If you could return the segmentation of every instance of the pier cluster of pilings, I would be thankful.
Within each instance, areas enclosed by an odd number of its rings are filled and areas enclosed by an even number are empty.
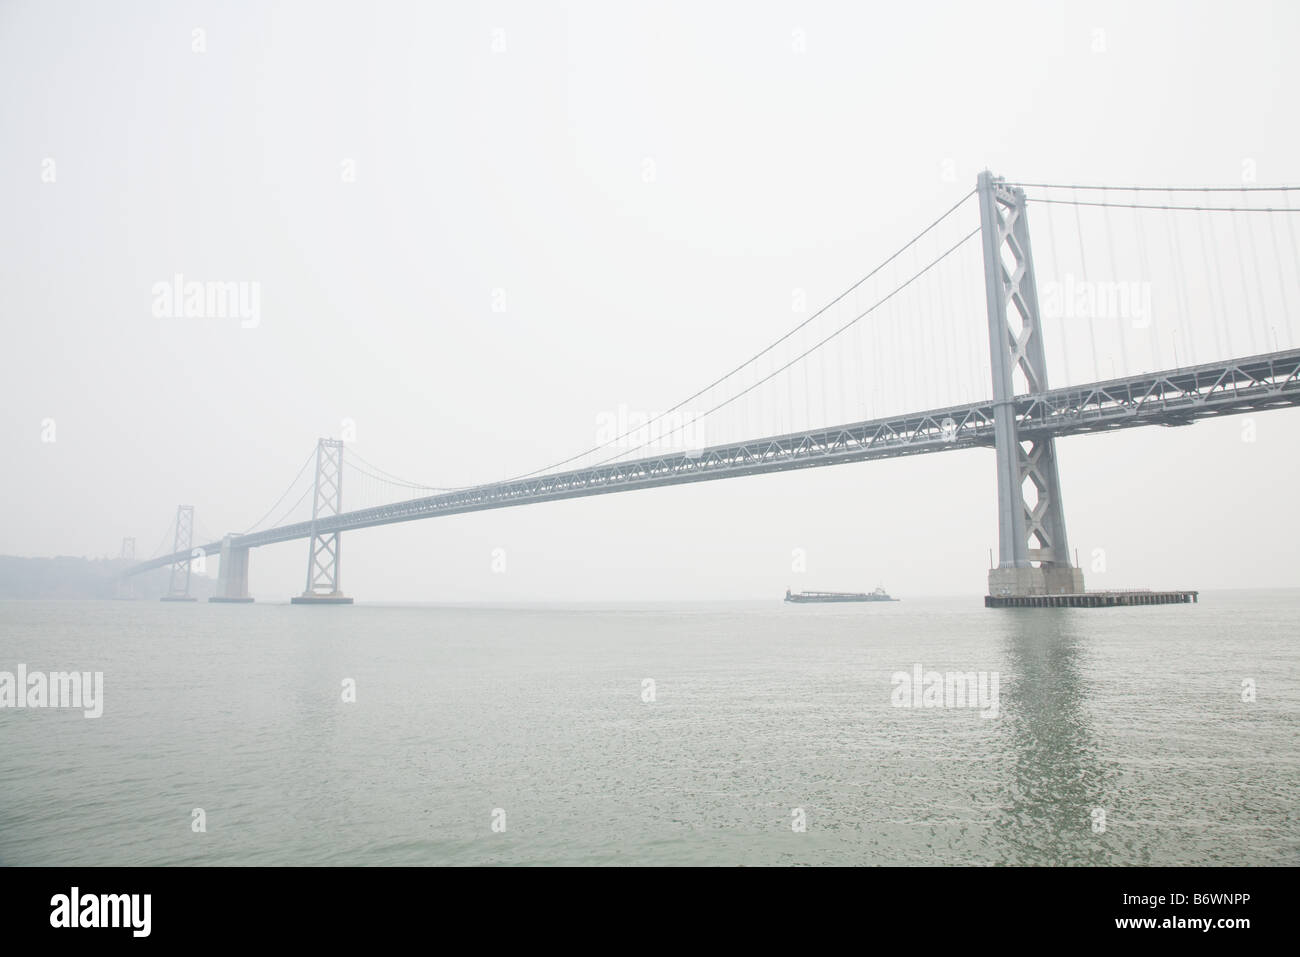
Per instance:
[[[1039,595],[985,595],[985,606],[990,608],[1057,607],[1087,608],[1169,604],[1198,602],[1198,591],[1102,591],[1073,594]]]

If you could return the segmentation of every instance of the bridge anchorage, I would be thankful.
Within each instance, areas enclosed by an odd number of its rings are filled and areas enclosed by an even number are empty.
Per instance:
[[[984,266],[984,305],[967,282],[974,314],[986,312],[992,394],[982,364],[984,330],[978,319],[957,329],[973,357],[962,390],[940,407],[905,398],[901,406],[921,408],[832,425],[796,426],[793,406],[784,432],[700,448],[639,453],[610,453],[610,443],[512,479],[444,490],[412,483],[349,460],[364,499],[369,482],[391,481],[401,498],[343,511],[344,442],[321,438],[315,449],[315,477],[278,523],[193,547],[194,509],[179,507],[172,553],[131,566],[126,576],[170,565],[173,571],[167,600],[189,601],[190,558],[220,553],[220,593],[213,601],[247,602],[250,549],[303,538],[309,543],[305,589],[294,604],[349,604],[340,586],[341,535],[364,528],[537,503],[897,457],[982,448],[994,452],[998,517],[998,560],[988,572],[987,607],[1106,607],[1197,601],[1196,591],[1086,592],[1082,570],[1070,562],[1055,440],[1137,427],[1187,425],[1205,418],[1300,406],[1300,361],[1285,284],[1295,282],[1300,253],[1284,258],[1272,229],[1280,300],[1276,307],[1289,326],[1292,347],[1273,351],[1259,353],[1254,319],[1217,306],[1231,297],[1213,269],[1205,232],[1200,233],[1207,277],[1208,314],[1215,321],[1216,360],[1182,365],[1167,366],[1151,346],[1155,371],[1100,376],[1094,317],[1060,333],[1064,340],[1085,329],[1091,344],[1095,380],[1053,388],[1048,381],[1043,321],[1026,209],[1031,202],[1151,210],[1281,214],[1300,212],[1288,204],[1241,206],[1097,202],[1027,197],[1024,189],[1106,190],[1113,187],[1010,183],[985,171],[970,194],[826,307],[841,301],[977,195],[980,220],[956,244],[875,302],[839,328],[783,365],[773,355],[760,372],[756,363],[826,310],[818,313],[674,410],[729,382],[739,390],[710,409],[716,412],[771,380],[779,391],[782,375],[964,247],[969,239],[973,270]],[[868,344],[877,379],[890,360],[878,338]],[[284,523],[309,494],[313,495],[310,520]],[[1252,352],[1233,359],[1233,336],[1249,333]],[[308,472],[310,457],[268,514],[268,519]],[[1048,216],[1053,269],[1062,270]],[[880,392],[898,387],[902,378],[884,376]],[[971,313],[939,306],[938,315],[959,318]],[[732,381],[747,368],[756,382]],[[1079,227],[1079,259],[1084,259],[1083,231]],[[1260,190],[1296,190],[1300,187],[1251,187]],[[791,373],[783,381],[790,404]],[[1181,251],[1170,250],[1181,272]],[[749,434],[777,431],[749,426]],[[857,413],[840,411],[841,422]],[[1237,188],[1205,187],[1221,193]],[[805,395],[809,369],[803,366]]]
[[[208,601],[212,603],[250,603],[255,600],[248,594],[248,577],[249,547],[236,547],[233,543],[235,536],[227,533],[222,539],[219,556],[218,583],[219,594],[209,597]]]

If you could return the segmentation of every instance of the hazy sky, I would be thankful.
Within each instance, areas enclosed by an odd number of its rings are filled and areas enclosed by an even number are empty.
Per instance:
[[[1191,184],[1300,183],[1300,135],[1294,122],[1300,7],[1291,2],[1010,4],[789,3],[540,4],[5,2],[0,3],[0,371],[5,409],[0,417],[0,553],[115,555],[128,534],[147,558],[184,501],[213,534],[247,528],[277,499],[319,437],[355,422],[355,450],[375,464],[422,482],[460,486],[529,470],[592,446],[600,417],[621,409],[662,411],[805,319],[791,307],[794,290],[813,308],[838,293],[968,191],[983,167],[1025,182]],[[996,532],[993,454],[975,450],[524,507],[355,532],[344,536],[343,590],[361,600],[778,598],[785,588],[888,587],[897,594],[981,593]],[[1092,588],[1296,586],[1297,410],[1253,416],[1253,441],[1243,441],[1244,418],[1060,442],[1066,523]],[[153,287],[180,273],[188,279],[258,284],[257,323],[156,315]],[[302,590],[307,547],[301,540],[253,552],[249,585],[258,598],[283,599]],[[807,573],[792,573],[793,549],[807,553]],[[505,572],[492,571],[493,549],[505,549]]]

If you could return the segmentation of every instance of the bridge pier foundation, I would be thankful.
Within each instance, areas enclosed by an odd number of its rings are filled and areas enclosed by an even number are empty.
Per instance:
[[[1022,596],[1077,595],[1085,593],[1084,577],[1081,569],[1067,566],[1030,566],[1019,568],[1014,567],[990,569],[988,577],[988,596]]]
[[[209,602],[218,603],[251,603],[255,600],[248,595],[248,565],[250,549],[232,547],[232,535],[228,534],[223,538],[219,562],[219,594],[208,598]]]

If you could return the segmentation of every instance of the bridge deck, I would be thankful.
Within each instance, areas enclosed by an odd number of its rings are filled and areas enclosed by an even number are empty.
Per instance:
[[[484,485],[335,515],[316,522],[314,532],[329,533],[490,509],[773,472],[994,445],[994,403],[990,400],[923,412],[650,457]],[[1015,413],[1020,437],[1062,436],[1152,425],[1181,426],[1209,416],[1236,414],[1300,405],[1300,350],[1292,350],[1063,388],[1015,398]],[[310,520],[233,538],[233,547],[255,547],[312,536],[314,524]],[[176,553],[134,566],[128,575],[186,560],[188,553]],[[196,546],[207,554],[220,553],[220,541]]]

